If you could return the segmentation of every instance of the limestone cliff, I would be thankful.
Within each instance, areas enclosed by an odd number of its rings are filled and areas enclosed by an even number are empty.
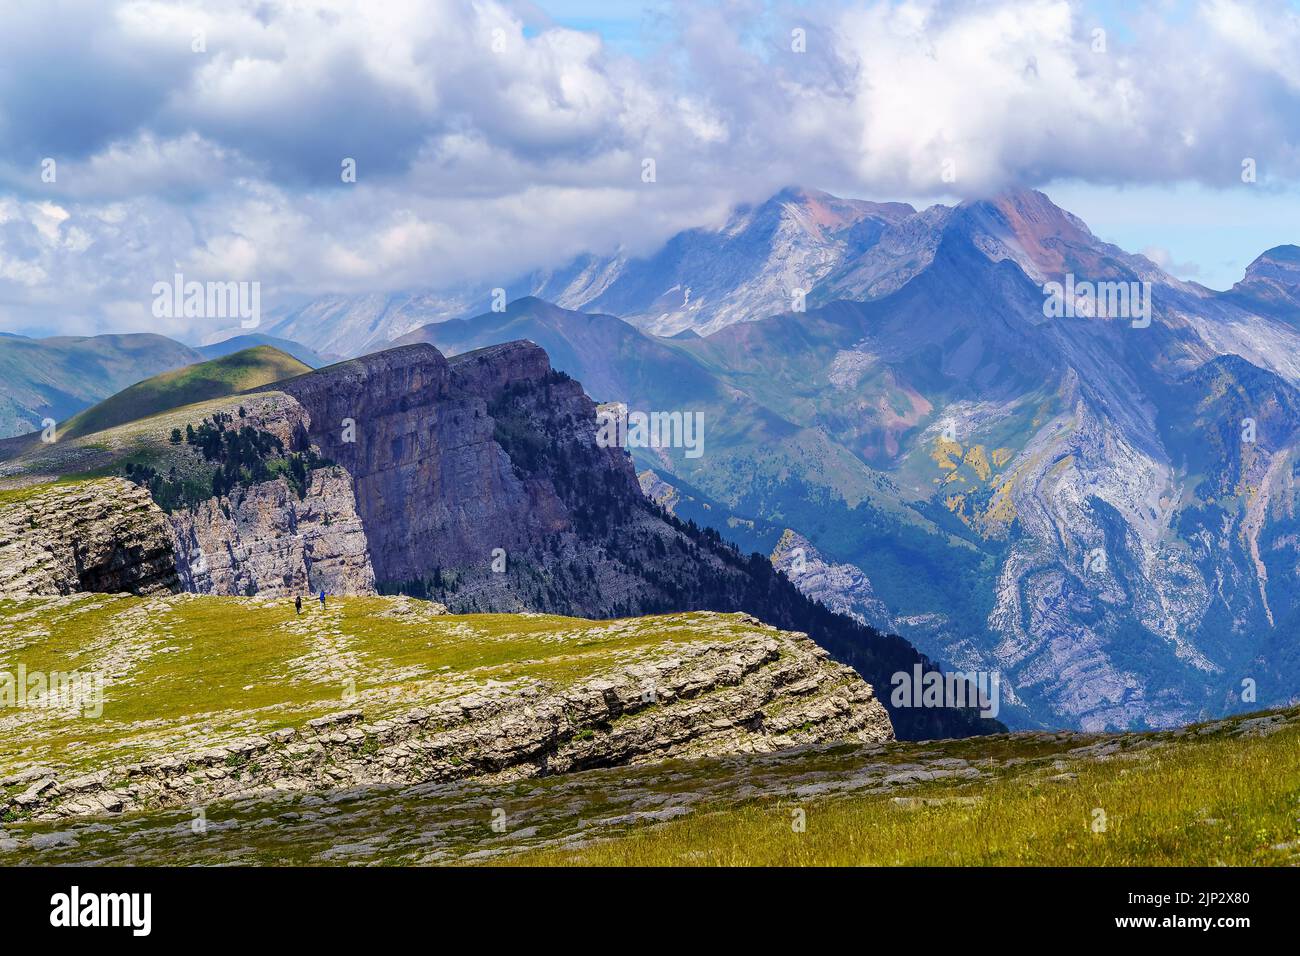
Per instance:
[[[496,424],[483,397],[487,386],[472,376],[454,375],[448,361],[431,346],[414,346],[382,352],[274,385],[303,405],[309,421],[308,438],[325,457],[340,464],[351,475],[358,512],[366,532],[375,579],[383,585],[425,578],[437,567],[490,566],[494,547],[519,554],[569,525],[565,509],[549,488],[521,480],[496,437]],[[499,353],[500,361],[479,363],[482,378],[501,383],[527,381],[550,372],[545,354],[535,346],[520,343]]]
[[[8,502],[0,501],[0,594],[67,594],[80,591],[129,592],[146,595],[172,592],[180,589],[166,518],[142,488],[121,479],[107,478],[79,483],[56,485],[13,495]]]
[[[362,594],[374,592],[374,576],[350,478],[342,468],[328,467],[311,472],[307,494],[300,501],[283,478],[237,490],[232,496],[205,501],[192,511],[179,511],[168,518],[179,577],[185,590],[205,594],[313,594],[323,589],[332,594]]]

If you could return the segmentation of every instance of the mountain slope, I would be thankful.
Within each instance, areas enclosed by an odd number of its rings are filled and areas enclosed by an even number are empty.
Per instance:
[[[504,330],[556,343],[557,365],[609,385],[602,397],[645,410],[700,411],[705,417],[704,455],[691,459],[679,449],[633,449],[640,466],[653,468],[677,509],[756,549],[772,553],[787,528],[809,540],[828,567],[856,566],[900,631],[926,652],[961,668],[1001,672],[1007,708],[1029,722],[1089,728],[1163,726],[1248,707],[1253,699],[1284,705],[1300,690],[1295,582],[1300,561],[1295,524],[1300,336],[1287,318],[1295,287],[1286,247],[1263,255],[1234,293],[1218,293],[1168,277],[1149,261],[1102,241],[1040,193],[1017,191],[993,199],[925,212],[884,228],[872,250],[822,280],[823,294],[865,296],[736,323],[710,334],[658,338],[624,328],[594,340],[574,331],[616,322],[520,301],[501,313],[419,331],[430,340],[485,345]],[[1128,312],[1107,305],[1054,318],[1045,315],[1046,282],[1136,283]]]
[[[261,345],[155,376],[135,384],[71,418],[59,427],[60,438],[75,438],[186,405],[230,395],[278,381],[311,370],[305,364],[271,346]]]
[[[130,334],[36,339],[10,335],[0,336],[0,439],[40,430],[44,419],[62,421],[134,382],[203,359],[197,351],[158,334]]]
[[[196,349],[203,357],[209,360],[219,358],[257,346],[270,346],[296,359],[308,367],[314,369],[338,361],[341,357],[324,356],[313,350],[290,340],[262,334],[242,334],[211,344],[200,346]]]

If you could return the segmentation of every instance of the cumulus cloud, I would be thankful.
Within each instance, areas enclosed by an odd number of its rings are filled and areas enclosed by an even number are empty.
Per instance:
[[[617,54],[593,34],[556,26],[529,3],[500,0],[303,0],[293,3],[256,0],[73,0],[11,4],[0,39],[0,328],[71,331],[152,327],[150,288],[178,270],[197,280],[260,280],[267,303],[311,294],[506,282],[527,269],[559,265],[581,251],[647,250],[679,228],[719,221],[731,203],[761,198],[789,182],[869,195],[985,194],[1013,184],[1041,186],[1061,178],[1100,183],[1194,182],[1239,189],[1242,159],[1256,160],[1261,188],[1292,184],[1300,173],[1300,18],[1261,0],[1203,0],[1180,13],[1162,3],[1131,13],[1122,35],[1073,0],[892,0],[846,5],[830,0],[784,6],[749,0],[680,4],[659,20],[661,47],[640,59]],[[170,334],[197,337],[209,330],[180,323]],[[645,158],[656,160],[656,183],[641,181]],[[341,181],[345,159],[356,164],[357,182]]]

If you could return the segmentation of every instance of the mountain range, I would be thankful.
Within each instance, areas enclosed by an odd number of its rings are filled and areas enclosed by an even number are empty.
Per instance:
[[[596,400],[636,410],[702,415],[702,454],[677,447],[631,447],[643,490],[676,518],[771,557],[806,593],[865,624],[900,633],[928,656],[960,669],[996,672],[1002,676],[1003,718],[1016,725],[1117,729],[1172,726],[1204,716],[1294,701],[1299,691],[1300,531],[1295,522],[1300,357],[1300,249],[1284,245],[1261,254],[1233,288],[1221,293],[1170,276],[1148,259],[1105,242],[1039,191],[1015,190],[990,199],[923,209],[788,188],[765,202],[737,209],[722,226],[685,231],[648,258],[586,256],[559,270],[519,278],[503,311],[491,311],[491,289],[475,288],[318,299],[270,322],[266,334],[294,339],[319,353],[355,354],[423,343],[451,357],[517,340],[531,340]],[[531,422],[497,436],[529,461]],[[437,590],[426,580],[396,576],[401,588]]]
[[[1069,725],[1090,729],[1169,725],[1266,701],[1286,704],[1300,688],[1296,575],[1300,546],[1295,523],[1300,249],[1282,246],[1260,255],[1234,289],[1221,293],[1168,276],[1149,260],[1106,243],[1039,192],[1017,191],[993,199],[911,213],[892,206],[829,217],[825,199],[783,195],[773,200],[789,222],[833,222],[826,234],[863,242],[812,286],[806,311],[783,309],[714,327],[728,316],[716,298],[698,311],[699,328],[659,337],[621,317],[565,309],[532,297],[468,319],[432,323],[399,337],[455,352],[514,337],[536,341],[598,397],[641,409],[699,411],[707,424],[704,455],[694,459],[673,448],[634,448],[634,456],[677,501],[676,512],[715,527],[745,546],[773,552],[788,531],[804,537],[827,565],[856,567],[889,611],[889,623],[927,653],[959,667],[1002,672],[1009,713],[1028,724]],[[1081,298],[1062,316],[1052,309],[1052,286],[1116,283],[1134,296],[1126,312]],[[788,260],[760,243],[746,274],[770,277],[769,264]],[[751,287],[741,283],[730,301],[743,302]]]
[[[61,423],[129,386],[165,372],[233,354],[259,345],[272,347],[315,369],[329,361],[311,349],[294,342],[261,334],[243,334],[207,346],[191,347],[159,334],[138,333],[37,338],[11,334],[0,334],[0,440],[41,430],[47,418]]]

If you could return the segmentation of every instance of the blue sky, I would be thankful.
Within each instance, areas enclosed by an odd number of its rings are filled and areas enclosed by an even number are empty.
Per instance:
[[[258,281],[266,308],[319,296],[506,284],[531,270],[562,267],[580,254],[648,253],[681,229],[719,224],[736,204],[763,200],[788,184],[878,200],[958,201],[1021,186],[1040,188],[1110,241],[1150,256],[1174,275],[1226,289],[1264,249],[1300,240],[1300,13],[1274,0],[854,0],[294,0],[10,0],[0,35],[0,330],[26,332],[160,331],[193,338],[205,330],[154,319],[151,288],[179,273],[194,281]],[[1241,181],[1243,159],[1257,163],[1257,182]],[[657,163],[653,185],[641,178],[646,159]],[[351,161],[358,175],[350,182],[339,171]]]
[[[623,0],[611,0],[605,3],[598,0],[544,0],[536,4],[558,23],[576,30],[597,32],[612,47],[628,54],[640,56],[646,53],[649,45],[647,40],[654,36],[653,24],[655,13],[663,10],[663,5]]]

